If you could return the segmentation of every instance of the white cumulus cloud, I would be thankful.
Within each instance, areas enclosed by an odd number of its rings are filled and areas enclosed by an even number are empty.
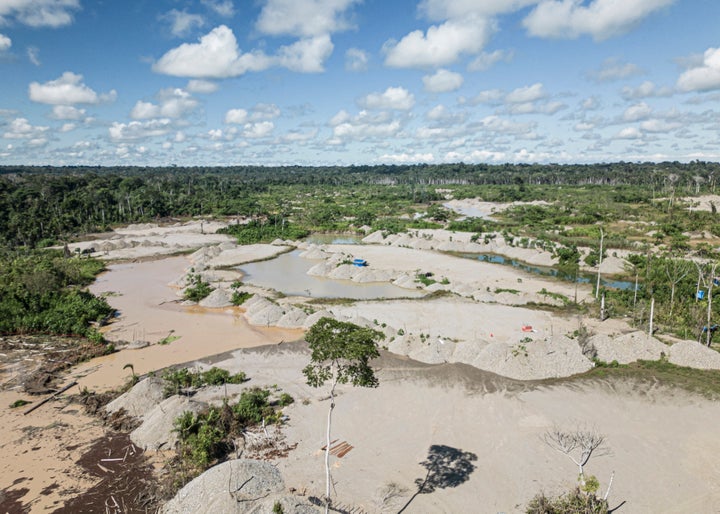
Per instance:
[[[642,132],[638,128],[634,127],[626,127],[619,131],[614,137],[616,139],[639,139],[643,137]]]
[[[9,50],[12,45],[12,39],[8,37],[3,34],[0,34],[0,53]]]
[[[358,3],[358,0],[268,0],[260,14],[257,24],[257,29],[266,34],[275,35],[293,35],[303,37],[319,36],[345,30],[352,26],[346,15],[349,8],[354,4]]]
[[[173,9],[159,17],[162,20],[167,21],[170,25],[170,30],[172,34],[178,37],[182,37],[188,34],[193,30],[197,28],[201,28],[205,24],[205,20],[202,15],[188,13],[186,10],[180,11],[176,9]]]
[[[542,83],[534,83],[536,84],[515,89],[506,95],[505,101],[509,103],[523,103],[532,102],[544,98],[546,95]]]
[[[385,109],[398,110],[408,110],[412,108],[415,102],[414,95],[404,88],[400,87],[390,87],[381,93],[371,93],[359,100],[358,104],[367,109],[376,109],[381,110]]]
[[[356,48],[351,48],[346,51],[345,60],[345,68],[346,70],[355,72],[366,71],[368,66],[369,58],[368,54],[364,51]]]
[[[328,34],[318,36],[309,38],[301,39],[293,44],[281,47],[278,51],[277,60],[278,64],[293,71],[308,73],[320,72],[324,71],[324,61],[332,54],[333,44]]]
[[[704,53],[701,65],[689,69],[681,74],[677,82],[677,87],[682,91],[704,91],[720,89],[720,48],[708,48]]]
[[[221,16],[226,17],[230,17],[234,16],[235,12],[235,8],[232,0],[201,0],[201,3],[212,11]]]
[[[383,46],[386,54],[385,64],[390,67],[405,68],[445,66],[457,61],[462,54],[476,54],[481,51],[495,30],[494,23],[486,18],[471,16],[466,18],[448,21],[440,25],[431,26],[424,34],[420,29],[410,33],[403,37],[399,42],[389,41]]]
[[[198,79],[190,79],[185,89],[190,93],[194,93],[207,94],[212,93],[218,90],[219,86],[215,83],[211,81]]]
[[[644,102],[639,103],[631,106],[626,109],[623,114],[623,120],[627,122],[631,122],[638,121],[648,118],[652,113],[652,109],[649,105]]]
[[[499,14],[513,12],[523,7],[537,3],[538,0],[426,0],[422,0],[419,5],[419,10],[428,18],[434,20],[443,20],[451,18],[459,18],[471,15],[493,16]]]
[[[270,136],[274,128],[273,122],[269,121],[260,121],[262,122],[250,123],[246,124],[243,128],[242,135],[247,138],[254,139]]]
[[[241,54],[238,46],[237,41],[231,29],[224,25],[220,25],[207,34],[200,38],[198,43],[185,43],[168,51],[157,61],[153,65],[153,70],[159,73],[175,76],[198,78],[224,78],[242,75],[248,71],[259,71],[267,68],[271,65],[270,58],[261,52]]]
[[[189,93],[179,88],[168,88],[160,91],[157,96],[158,103],[138,101],[131,111],[130,116],[133,119],[172,118],[180,118],[193,111],[198,106],[198,101],[192,97]]]
[[[80,4],[79,0],[4,0],[0,2],[0,25],[6,24],[12,19],[29,26],[34,27],[59,27],[71,24],[74,20],[73,16],[74,12],[80,9]]]
[[[10,123],[7,131],[3,135],[4,138],[9,139],[38,139],[50,128],[46,126],[34,126],[25,118],[16,118]]]
[[[463,78],[461,74],[444,69],[440,69],[432,75],[427,75],[423,77],[423,83],[426,90],[432,93],[439,93],[455,91],[461,87],[463,83]]]
[[[636,87],[625,86],[621,91],[622,97],[628,100],[633,99],[637,99],[651,97],[659,97],[670,96],[673,92],[672,88],[666,87],[658,87],[651,81],[645,81]]]
[[[53,107],[51,117],[55,119],[62,120],[80,120],[86,118],[86,113],[85,109],[81,109],[68,105],[55,105]]]
[[[582,0],[542,0],[522,22],[531,35],[540,37],[563,38],[575,38],[585,34],[590,35],[597,40],[603,40],[626,32],[643,19],[662,8],[671,5],[675,0],[593,0],[588,5]]]
[[[301,39],[291,44],[280,47],[274,56],[268,55],[261,51],[242,53],[239,48],[234,34],[231,29],[224,25],[220,25],[199,39],[198,43],[185,43],[168,51],[152,65],[154,72],[175,76],[201,79],[224,78],[239,76],[251,71],[261,71],[274,66],[282,66],[294,71],[308,73],[324,71],[324,61],[332,54],[333,44],[328,34]]]
[[[509,62],[514,58],[514,52],[510,50],[496,50],[492,52],[482,52],[468,64],[468,71],[485,71],[500,61]]]
[[[172,130],[172,125],[170,119],[154,119],[147,121],[134,121],[127,123],[114,122],[109,128],[109,134],[112,139],[118,141],[134,140],[165,135]]]
[[[587,76],[598,82],[608,82],[622,79],[636,75],[641,74],[642,70],[634,63],[625,62],[616,58],[609,58],[604,61],[599,69],[590,71]]]
[[[35,102],[56,105],[70,105],[79,103],[92,104],[96,104],[102,101],[114,101],[117,93],[113,90],[109,93],[102,95],[98,95],[97,93],[82,82],[83,76],[70,72],[65,72],[57,79],[41,84],[37,82],[32,82],[29,86],[29,99]]]

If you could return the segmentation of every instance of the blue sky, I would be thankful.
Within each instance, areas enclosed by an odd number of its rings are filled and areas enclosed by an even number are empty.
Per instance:
[[[615,161],[720,160],[720,8],[718,0],[413,0],[0,0],[0,164],[181,165],[327,165],[467,162],[587,163]]]

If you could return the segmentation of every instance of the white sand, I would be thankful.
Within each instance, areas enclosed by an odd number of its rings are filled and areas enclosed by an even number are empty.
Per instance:
[[[533,494],[542,489],[551,493],[573,486],[576,474],[572,463],[540,442],[540,435],[555,422],[567,427],[580,420],[593,424],[606,435],[614,456],[593,460],[587,470],[597,475],[604,487],[613,469],[617,472],[610,501],[614,507],[624,501],[627,512],[679,513],[720,512],[720,468],[714,458],[720,448],[715,432],[720,416],[716,403],[654,386],[631,387],[620,383],[593,383],[528,389],[461,364],[420,365],[397,359],[384,360],[379,390],[341,389],[333,434],[355,446],[352,451],[332,464],[341,502],[378,513],[377,492],[390,481],[406,487],[404,502],[412,495],[414,480],[424,476],[423,462],[431,445],[446,445],[477,454],[476,467],[466,483],[415,497],[409,512],[518,512]],[[445,277],[461,296],[429,301],[357,302],[348,306],[330,306],[326,312],[386,331],[391,349],[431,362],[459,361],[509,376],[534,378],[575,373],[590,366],[568,334],[579,326],[579,321],[511,305],[518,298],[535,298],[541,288],[573,297],[575,286],[523,274],[510,268],[451,257],[433,251],[389,246],[329,246],[329,253],[339,251],[367,259],[372,268],[387,274],[402,272],[412,285],[416,271],[432,271],[437,278]],[[127,350],[78,366],[69,375],[91,389],[103,390],[120,385],[130,374],[122,366],[131,362],[139,374],[220,352],[300,338],[302,331],[248,325],[240,308],[210,309],[177,305],[176,290],[167,285],[178,280],[192,262],[183,257],[115,265],[91,287],[94,292],[113,291],[108,300],[122,315],[109,329],[108,338],[119,341],[148,340],[153,344],[172,333],[180,338],[166,346],[155,344],[139,350]],[[222,364],[233,372],[242,370],[252,377],[251,385],[278,385],[299,400],[285,411],[292,417],[286,435],[299,446],[287,459],[278,462],[288,486],[320,496],[324,490],[321,452],[327,403],[321,400],[325,391],[308,389],[300,372],[308,357],[282,345],[279,353],[243,352]],[[35,452],[22,435],[30,423],[47,426],[62,418],[57,436],[84,445],[94,433],[84,416],[56,411],[51,403],[29,419],[0,406],[7,424],[0,438],[0,446],[10,457],[0,476],[0,488],[9,487],[15,478],[33,474],[32,488],[24,500],[63,476],[61,488],[87,488],[92,480],[74,473],[72,453],[59,450],[68,442],[43,442]],[[622,320],[595,321],[587,318],[583,322],[603,340],[598,349],[606,360],[629,360],[662,352],[659,342],[622,334],[632,332]],[[676,360],[713,368],[714,360],[701,348],[680,346],[675,353]],[[303,318],[284,304],[277,306],[288,324],[308,324],[326,311]],[[205,246],[213,237],[196,233],[185,248]],[[58,497],[50,494],[32,507],[38,512]],[[205,262],[222,254],[222,248],[202,253]],[[590,301],[590,289],[579,287],[579,300]],[[2,393],[3,406],[19,396],[15,393]],[[495,293],[496,288],[518,289],[519,294]],[[131,232],[154,231],[158,227],[134,227]],[[533,332],[522,332],[522,325],[531,325]],[[159,245],[155,252],[162,254],[168,247]],[[225,240],[225,252],[234,246]]]
[[[582,385],[561,385],[524,389],[504,380],[453,365],[432,368],[388,358],[380,363],[380,387],[376,389],[341,387],[334,418],[333,439],[350,443],[354,448],[342,458],[331,457],[339,502],[371,512],[381,512],[376,498],[381,487],[392,481],[407,488],[400,506],[414,493],[414,480],[426,476],[422,466],[431,445],[445,445],[478,455],[466,483],[415,497],[408,512],[522,512],[522,506],[540,489],[552,494],[574,486],[577,471],[569,459],[546,446],[540,437],[555,424],[572,429],[580,420],[606,435],[612,455],[592,459],[586,471],[599,477],[603,494],[613,470],[616,474],[609,500],[613,508],[624,501],[627,512],[682,513],[716,512],[720,501],[720,467],[713,457],[720,449],[714,430],[720,418],[716,403],[663,388],[593,382]],[[308,389],[300,372],[309,355],[280,347],[273,351],[236,352],[232,358],[214,364],[247,372],[255,384],[277,384],[300,401],[283,410],[291,417],[285,434],[300,445],[287,458],[276,461],[288,486],[320,497],[324,488],[323,459],[324,430],[327,408],[324,389]]]

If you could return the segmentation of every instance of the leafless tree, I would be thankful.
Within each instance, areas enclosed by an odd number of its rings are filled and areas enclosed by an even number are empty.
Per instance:
[[[579,427],[570,431],[566,431],[556,426],[544,433],[544,440],[546,444],[557,451],[565,455],[578,467],[579,473],[579,479],[581,486],[585,487],[585,480],[584,467],[593,455],[598,456],[610,454],[609,448],[605,445],[606,441],[605,436],[599,433],[595,428]]]

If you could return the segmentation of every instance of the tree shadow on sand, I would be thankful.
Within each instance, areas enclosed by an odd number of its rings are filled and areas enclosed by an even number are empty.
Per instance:
[[[471,452],[466,452],[459,449],[443,445],[432,445],[429,450],[427,459],[420,463],[427,471],[426,476],[415,480],[417,490],[404,506],[397,513],[401,514],[419,494],[428,494],[433,492],[437,489],[443,489],[451,487],[456,487],[467,481],[470,475],[477,467],[472,463],[477,460],[477,455]]]

